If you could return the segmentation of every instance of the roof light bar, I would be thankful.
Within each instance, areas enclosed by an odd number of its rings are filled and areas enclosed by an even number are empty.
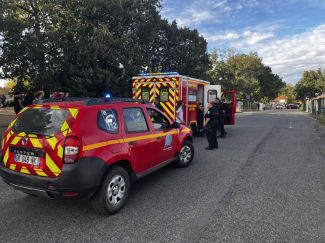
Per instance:
[[[177,72],[159,72],[161,73],[157,72],[159,73],[141,73],[137,75],[140,76],[150,76],[165,75],[179,75],[179,73]]]

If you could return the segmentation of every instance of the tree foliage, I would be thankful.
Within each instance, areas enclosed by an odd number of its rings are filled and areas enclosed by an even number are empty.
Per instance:
[[[325,71],[321,69],[317,69],[319,70],[315,70],[305,71],[302,76],[302,77],[295,87],[295,90],[297,94],[297,98],[301,99],[305,99],[307,97],[311,98],[315,96],[316,94],[320,94],[325,92]]]
[[[279,92],[285,85],[285,84],[280,77],[272,72],[271,68],[263,64],[262,60],[256,53],[244,54],[237,54],[231,50],[220,52],[213,50],[210,56],[213,67],[211,71],[208,72],[212,82],[216,84],[221,84],[226,89],[233,89],[237,90],[239,98],[243,99],[248,95],[256,101],[265,100],[269,100],[275,98]]]
[[[22,84],[27,80],[30,84],[28,88],[32,91],[42,89],[48,94],[56,90],[68,91],[74,95],[97,96],[109,90],[114,95],[124,96],[129,94],[130,78],[143,70],[156,71],[178,71],[187,75],[202,78],[209,68],[209,60],[206,41],[197,31],[186,28],[179,28],[175,22],[170,24],[159,15],[160,0],[154,0],[50,0],[0,0],[0,16],[1,20],[0,31],[0,64],[2,68],[2,78],[15,79],[17,84],[16,89],[20,92],[27,88]]]

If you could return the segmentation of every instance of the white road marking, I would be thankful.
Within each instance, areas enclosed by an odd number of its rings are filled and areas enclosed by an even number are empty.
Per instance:
[[[290,120],[289,129],[292,129],[292,120]]]

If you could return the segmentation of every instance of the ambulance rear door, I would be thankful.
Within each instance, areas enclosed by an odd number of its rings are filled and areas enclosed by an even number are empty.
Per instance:
[[[204,87],[204,101],[203,106],[204,104],[204,109],[205,113],[207,112],[208,108],[207,109],[209,102],[213,101],[214,102],[218,96],[219,99],[221,96],[221,85],[207,85],[205,86]]]

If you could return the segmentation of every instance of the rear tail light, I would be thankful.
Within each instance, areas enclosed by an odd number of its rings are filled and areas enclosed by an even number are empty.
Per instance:
[[[79,156],[79,151],[80,143],[78,138],[74,137],[67,137],[65,141],[64,150],[64,158],[63,162],[69,164],[74,163],[78,160]]]

